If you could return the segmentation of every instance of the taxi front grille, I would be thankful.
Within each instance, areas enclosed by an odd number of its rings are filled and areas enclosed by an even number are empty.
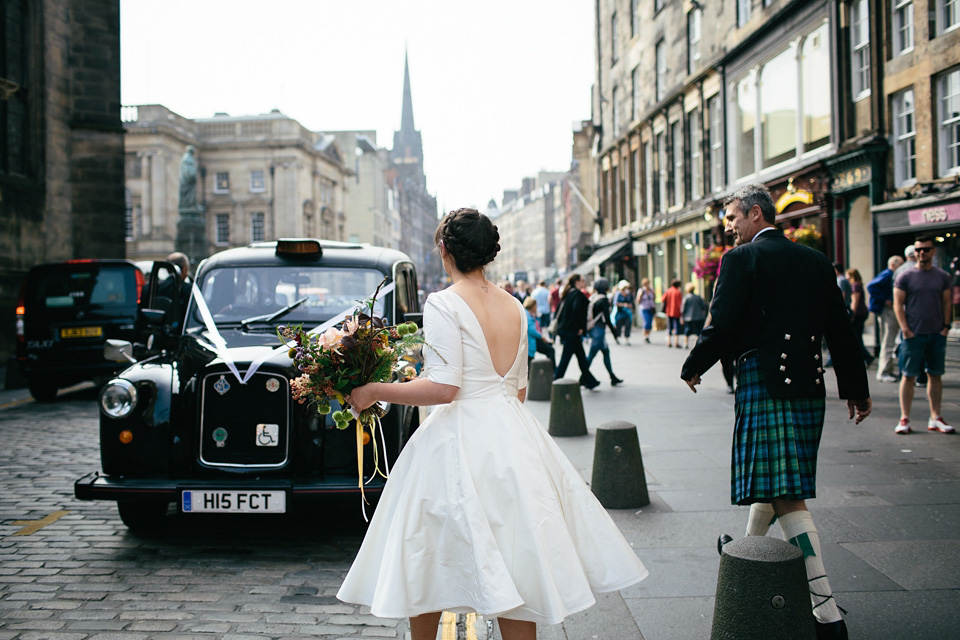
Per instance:
[[[244,385],[230,372],[208,374],[203,380],[202,391],[199,457],[202,464],[217,467],[277,468],[287,464],[289,451],[290,395],[287,377],[279,374],[256,372]]]

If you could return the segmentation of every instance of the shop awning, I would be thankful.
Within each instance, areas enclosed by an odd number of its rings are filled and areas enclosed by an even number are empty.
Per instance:
[[[583,275],[590,275],[596,267],[601,267],[607,262],[629,246],[631,241],[627,238],[596,249],[590,257],[582,263],[576,267],[575,271]]]

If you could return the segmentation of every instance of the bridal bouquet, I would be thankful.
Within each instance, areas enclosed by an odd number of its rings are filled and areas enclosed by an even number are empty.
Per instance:
[[[386,277],[371,297],[361,301],[361,306],[337,325],[317,334],[304,330],[302,326],[278,326],[278,336],[284,344],[290,345],[289,353],[294,365],[302,374],[291,382],[292,397],[301,404],[314,402],[320,415],[330,415],[333,401],[341,408],[331,413],[337,429],[346,429],[352,416],[356,420],[358,455],[358,468],[362,490],[363,447],[376,433],[385,411],[378,403],[357,413],[346,399],[354,389],[367,383],[391,381],[396,374],[405,379],[416,377],[416,371],[411,366],[402,366],[403,356],[425,342],[413,322],[392,326],[374,313],[374,306]],[[377,448],[373,447],[376,474],[387,476],[379,467]]]

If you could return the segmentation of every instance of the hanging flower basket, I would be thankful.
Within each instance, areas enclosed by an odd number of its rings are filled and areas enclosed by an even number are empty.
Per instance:
[[[822,235],[817,227],[813,223],[795,228],[789,228],[785,230],[784,234],[787,238],[796,243],[805,246],[821,251]]]
[[[711,282],[717,278],[722,255],[730,248],[716,245],[702,251],[701,255],[697,260],[694,267],[694,273],[700,278],[707,282]]]

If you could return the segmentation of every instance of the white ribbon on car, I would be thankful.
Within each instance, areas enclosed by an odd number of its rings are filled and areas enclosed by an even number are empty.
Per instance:
[[[249,381],[263,363],[275,355],[294,346],[296,342],[290,341],[282,344],[272,351],[251,362],[243,377],[231,357],[225,340],[220,333],[202,294],[194,281],[192,286],[191,295],[195,302],[209,336],[217,353],[239,382],[244,385]],[[365,304],[359,301],[357,303],[332,316],[329,320],[309,330],[308,334],[320,334],[342,322],[345,316],[353,315],[357,311],[364,308]],[[395,283],[391,282],[380,290],[378,295],[390,293],[395,290]],[[370,294],[367,298],[372,297],[376,291]]]

